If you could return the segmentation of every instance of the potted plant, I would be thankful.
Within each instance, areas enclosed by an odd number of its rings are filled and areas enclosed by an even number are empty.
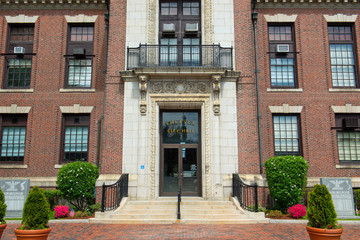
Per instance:
[[[306,228],[311,240],[328,239],[340,239],[343,230],[341,225],[338,225],[336,218],[337,216],[332,199],[332,197],[326,186],[317,184],[314,189],[309,195],[309,202],[307,212],[309,221]]]
[[[4,219],[6,212],[6,207],[4,194],[0,188],[0,240],[1,238],[1,237],[7,225],[5,220]]]
[[[50,207],[42,190],[35,186],[29,193],[24,206],[21,225],[20,228],[15,228],[15,234],[18,240],[27,240],[31,239],[46,240],[51,230],[52,229],[48,226]]]

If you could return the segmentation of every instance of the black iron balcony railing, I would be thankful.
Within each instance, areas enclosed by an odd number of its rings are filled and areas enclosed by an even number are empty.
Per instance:
[[[140,44],[140,46],[136,48],[127,48],[127,68],[132,69],[138,67],[210,67],[219,67],[231,69],[233,68],[232,47],[225,48],[218,45],[154,45]]]

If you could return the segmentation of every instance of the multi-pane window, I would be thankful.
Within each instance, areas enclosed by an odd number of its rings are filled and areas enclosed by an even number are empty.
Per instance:
[[[295,49],[293,33],[293,27],[291,26],[275,25],[277,26],[269,26],[268,29],[269,42],[270,56],[270,71],[271,87],[276,88],[292,88],[297,87],[296,77],[296,68]]]
[[[199,2],[183,2],[183,15],[199,15],[199,8],[200,6]]]
[[[165,66],[197,66],[201,65],[201,41],[200,43],[201,35],[201,31],[200,0],[160,0],[159,30],[160,51],[160,65]]]
[[[161,15],[177,15],[178,11],[177,10],[177,2],[161,2]]]
[[[63,141],[63,161],[65,162],[78,160],[87,161],[88,157],[88,148],[89,126],[89,115],[65,115],[64,118]]]
[[[12,58],[8,59],[8,76],[7,87],[10,88],[25,88],[30,86],[31,74],[31,59],[25,59]]]
[[[20,162],[24,160],[25,147],[26,129],[26,123],[27,119],[26,115],[5,115],[0,117],[1,125],[1,144],[0,142],[1,153],[0,162]]]
[[[91,59],[70,59],[68,65],[69,63],[69,73],[68,86],[71,87],[86,87],[90,88],[91,86],[92,67],[92,63]]]
[[[74,25],[76,26],[70,26],[68,46],[67,65],[67,79],[66,86],[69,88],[91,88],[92,84],[92,72],[93,52],[94,30],[93,26],[83,25],[85,26]]]
[[[356,87],[355,61],[354,50],[354,41],[351,26],[328,26],[329,47],[330,51],[331,68],[332,78],[332,83],[333,87]]]
[[[177,48],[177,39],[175,38],[162,38],[160,44],[161,42],[160,53],[160,65],[163,66],[176,66],[177,64],[178,53]]]
[[[337,115],[336,118],[337,138],[338,147],[339,161],[345,162],[354,161],[360,161],[360,130],[359,123],[360,115],[343,115]]]
[[[200,64],[200,39],[196,38],[184,38],[183,41],[183,65],[186,66],[199,66]]]
[[[9,34],[7,51],[6,60],[6,81],[4,81],[4,88],[30,88],[32,59],[31,58],[33,49],[34,29],[33,25],[9,25]]]
[[[298,116],[288,115],[274,115],[273,117],[274,139],[274,143],[275,155],[279,156],[288,155],[301,155],[300,147],[299,126],[299,121]]]

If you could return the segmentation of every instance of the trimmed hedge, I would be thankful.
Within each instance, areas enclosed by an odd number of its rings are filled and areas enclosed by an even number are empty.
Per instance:
[[[57,178],[57,184],[58,188],[61,192],[63,198],[70,202],[75,207],[77,211],[86,211],[87,207],[91,205],[94,197],[95,189],[95,184],[97,179],[99,175],[99,171],[97,166],[88,162],[84,162],[76,161],[65,165],[60,169]]]
[[[35,186],[29,193],[25,202],[23,212],[22,218],[21,229],[27,230],[31,230],[44,229],[49,227],[47,225],[49,220],[50,207],[42,190]]]
[[[307,210],[307,214],[309,221],[308,226],[312,227],[325,229],[338,228],[336,219],[337,215],[335,209],[332,199],[332,197],[326,186],[322,185],[316,184],[313,191],[309,195],[309,202]]]
[[[281,210],[284,213],[286,213],[287,209],[292,206],[300,203],[301,198],[304,193],[307,182],[307,177],[308,165],[306,161],[303,157],[299,156],[278,156],[268,159],[265,163],[265,172],[269,190],[272,197],[275,201],[275,209]]]
[[[5,223],[5,222],[4,218],[6,214],[6,210],[7,206],[5,203],[5,198],[4,194],[1,189],[0,187],[0,224]]]

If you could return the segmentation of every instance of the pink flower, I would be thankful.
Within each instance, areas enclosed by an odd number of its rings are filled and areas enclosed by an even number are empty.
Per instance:
[[[68,206],[60,205],[57,206],[56,205],[54,209],[55,213],[55,218],[63,218],[68,216],[69,214],[69,210]]]
[[[359,215],[359,211],[356,207],[356,215]]]
[[[306,214],[306,208],[305,206],[300,204],[297,204],[291,207],[288,207],[290,208],[286,211],[290,214],[290,216],[297,219],[300,218],[304,217]]]

